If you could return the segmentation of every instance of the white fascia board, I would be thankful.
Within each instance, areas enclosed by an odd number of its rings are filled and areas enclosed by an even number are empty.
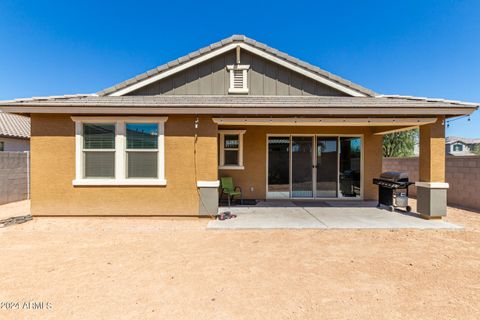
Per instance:
[[[61,114],[108,114],[117,115],[144,114],[158,115],[173,114],[226,114],[228,110],[224,107],[232,107],[229,105],[214,105],[208,109],[216,108],[215,111],[208,110],[204,111],[205,105],[191,104],[193,105],[186,105],[181,108],[164,106],[158,107],[136,107],[132,108],[126,107],[107,107],[97,106],[93,107],[71,106],[14,106],[0,107],[0,111],[22,114],[48,114],[52,113]],[[315,114],[336,115],[343,115],[347,114],[352,115],[377,115],[379,114],[396,116],[400,114],[405,115],[437,115],[458,116],[472,114],[472,108],[448,108],[444,107],[434,108],[410,108],[406,111],[404,107],[372,108],[352,108],[326,108],[315,110]],[[242,111],[243,114],[256,115],[263,109],[269,109],[273,108],[272,106],[260,107],[249,107]],[[312,111],[305,112],[306,107],[296,111],[296,114],[307,115],[311,115]],[[283,114],[288,115],[292,115],[292,110],[286,108]],[[229,112],[229,114],[235,114],[235,112]]]
[[[319,75],[285,60],[277,57],[267,52],[258,49],[246,43],[235,43],[235,42],[213,51],[175,67],[169,69],[156,75],[109,94],[109,96],[120,96],[124,95],[148,85],[198,64],[234,49],[234,48],[239,47],[243,49],[289,69],[340,91],[355,97],[364,97],[367,95]]]

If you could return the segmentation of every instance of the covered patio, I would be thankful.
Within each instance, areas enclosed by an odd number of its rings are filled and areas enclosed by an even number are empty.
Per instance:
[[[256,205],[246,206],[219,207],[219,212],[229,211],[238,217],[226,220],[213,220],[208,223],[207,229],[406,229],[460,229],[464,227],[438,220],[430,220],[422,219],[418,214],[399,211],[392,212],[376,207],[377,201],[306,201],[284,200],[268,200],[266,201],[259,201]]]

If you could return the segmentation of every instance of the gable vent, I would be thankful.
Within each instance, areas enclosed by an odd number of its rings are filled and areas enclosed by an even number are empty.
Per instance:
[[[245,94],[248,93],[247,73],[250,65],[230,65],[226,67],[230,74],[230,86],[228,92],[231,93],[241,93]]]
[[[242,89],[243,87],[244,80],[243,77],[243,70],[232,70],[234,79],[233,86],[234,89]]]

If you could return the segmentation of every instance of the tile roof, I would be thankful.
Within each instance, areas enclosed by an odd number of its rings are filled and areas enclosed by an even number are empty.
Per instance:
[[[446,144],[451,144],[457,142],[461,142],[465,144],[480,144],[480,138],[475,139],[470,138],[466,138],[453,136],[450,136],[446,138]]]
[[[30,138],[30,119],[31,118],[19,115],[0,112],[0,136],[10,137],[15,138]]]
[[[478,105],[456,101],[440,100],[433,100],[393,97],[338,97],[316,96],[230,96],[174,95],[139,96],[108,96],[87,95],[83,96],[23,99],[18,99],[11,101],[0,101],[0,109],[8,112],[23,113],[104,114],[204,114],[217,115],[286,115],[293,116],[336,115],[351,116],[362,115],[379,116],[383,115],[398,116],[421,116],[444,115],[448,117],[452,117],[470,114],[476,110]]]
[[[99,92],[98,95],[102,96],[111,94],[117,91],[156,75],[177,66],[188,62],[199,57],[228,45],[234,42],[242,42],[286,61],[294,65],[309,71],[368,96],[374,96],[375,94],[372,90],[365,88],[315,66],[291,56],[278,50],[256,41],[243,35],[232,35],[231,37],[224,39],[174,60],[159,66],[139,75]]]
[[[326,96],[262,96],[240,95],[161,95],[139,96],[103,96],[91,95],[75,95],[31,98],[0,101],[0,106],[82,106],[149,107],[222,107],[271,107],[286,108],[305,107],[320,108],[325,107],[329,108],[336,107],[354,108],[359,107],[399,107],[412,108],[421,107],[434,108],[438,107],[455,108],[469,108],[476,109],[479,104],[451,100],[404,96],[393,96],[385,95],[373,97],[348,97]]]

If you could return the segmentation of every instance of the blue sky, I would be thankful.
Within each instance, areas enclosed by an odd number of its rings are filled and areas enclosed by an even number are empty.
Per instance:
[[[96,92],[177,57],[234,34],[244,34],[380,93],[425,96],[480,102],[480,1],[443,0],[431,1],[295,1],[223,1],[217,2],[195,1],[15,1],[1,0],[0,8],[0,99],[60,94]],[[464,119],[452,122],[446,134],[480,138],[480,116],[478,110],[469,121]]]

